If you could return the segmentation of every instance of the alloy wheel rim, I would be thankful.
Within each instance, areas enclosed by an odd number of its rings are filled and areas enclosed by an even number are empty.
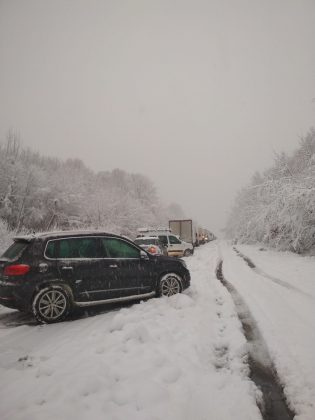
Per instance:
[[[170,296],[176,294],[180,292],[180,285],[178,279],[174,277],[169,277],[163,281],[161,291],[162,289],[162,295],[165,296]]]
[[[62,292],[56,290],[52,290],[46,292],[41,298],[39,302],[38,308],[41,315],[47,319],[56,319],[62,315],[65,312],[67,304],[66,298]]]

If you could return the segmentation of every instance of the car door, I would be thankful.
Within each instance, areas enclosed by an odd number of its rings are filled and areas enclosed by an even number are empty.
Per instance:
[[[112,297],[118,297],[107,292],[111,289],[111,278],[103,270],[100,237],[83,236],[72,238],[64,238],[56,241],[57,245],[57,268],[60,276],[65,282],[69,284],[73,291],[76,301],[97,301]]]
[[[182,255],[183,251],[183,247],[182,243],[177,237],[173,235],[169,235],[168,240],[169,238],[169,247],[168,249],[169,255],[173,256],[171,255],[177,256]]]
[[[169,248],[168,236],[166,235],[159,235],[158,237],[161,242],[165,248],[166,250],[166,255],[170,255],[168,254]]]
[[[119,290],[120,297],[130,296],[147,293],[153,290],[155,286],[154,269],[153,271],[152,260],[148,255],[147,258],[141,258],[141,253],[140,249],[124,239],[113,237],[108,237],[101,239],[106,257],[103,261],[104,266],[103,268],[105,272],[110,271],[115,280],[115,285]]]

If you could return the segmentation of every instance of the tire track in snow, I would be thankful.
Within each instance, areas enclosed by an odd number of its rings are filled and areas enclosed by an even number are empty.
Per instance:
[[[238,316],[242,325],[243,331],[248,344],[248,361],[250,373],[249,376],[250,378],[262,392],[262,401],[256,401],[264,420],[293,420],[295,415],[292,410],[288,407],[279,378],[271,360],[267,346],[245,302],[234,286],[225,279],[223,273],[223,260],[220,260],[216,268],[216,277],[229,292],[234,302]]]
[[[277,284],[290,290],[296,291],[304,296],[309,297],[307,298],[315,299],[313,295],[309,294],[294,286],[284,281],[266,273],[264,271],[257,267],[255,263],[248,257],[241,252],[235,247],[233,247],[233,249],[239,257],[241,257],[254,272],[259,275],[267,279],[272,281]]]

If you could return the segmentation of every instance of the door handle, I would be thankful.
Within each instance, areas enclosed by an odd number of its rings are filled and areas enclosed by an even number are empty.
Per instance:
[[[112,264],[108,266],[111,268],[118,268],[118,265],[116,264]]]
[[[71,266],[62,266],[61,269],[64,270],[70,270],[68,271],[73,270],[73,267]]]

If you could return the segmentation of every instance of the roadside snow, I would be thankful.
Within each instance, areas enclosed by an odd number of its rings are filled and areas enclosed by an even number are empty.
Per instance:
[[[186,260],[192,275],[192,286],[185,293],[168,298],[158,298],[91,317],[52,325],[39,326],[24,325],[8,328],[2,323],[0,330],[0,420],[84,420],[88,418],[114,420],[163,420],[257,420],[262,419],[256,404],[257,390],[247,377],[246,344],[230,295],[216,279],[214,273],[218,257],[216,243],[199,248],[194,256]],[[0,321],[14,317],[14,313],[3,311],[0,315]]]
[[[242,253],[251,258],[256,265],[258,270],[262,270],[264,274],[268,275],[276,279],[280,279],[312,297],[315,299],[315,257],[297,255],[291,252],[280,252],[263,248],[259,246],[237,245],[237,247]]]
[[[236,246],[239,250],[253,261],[257,268],[251,269],[242,258],[235,253],[228,244],[221,244],[221,249],[223,260],[223,271],[226,278],[238,291],[248,306],[266,343],[281,381],[284,386],[284,391],[296,414],[295,420],[315,420],[315,359],[314,355],[315,345],[315,258],[298,256],[290,253],[283,253],[271,251],[259,251],[257,247],[245,246]]]

